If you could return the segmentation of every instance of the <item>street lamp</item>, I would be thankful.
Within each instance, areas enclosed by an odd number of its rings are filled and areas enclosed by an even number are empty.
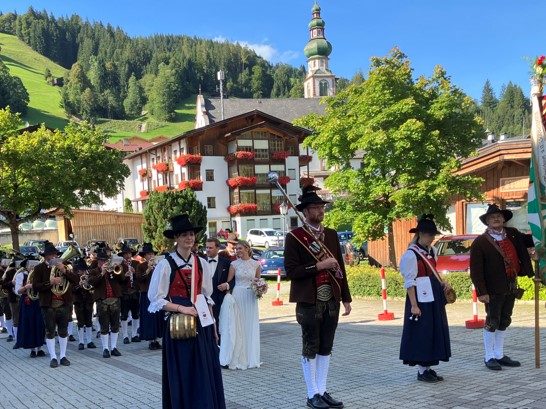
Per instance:
[[[288,205],[285,199],[279,206],[280,213],[283,217],[283,238],[284,238],[287,232],[287,228],[286,217],[288,210]]]

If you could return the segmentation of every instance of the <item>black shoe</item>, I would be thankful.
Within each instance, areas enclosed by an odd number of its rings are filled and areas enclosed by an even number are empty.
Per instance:
[[[12,348],[13,349],[18,349],[21,347],[17,344],[19,343],[15,343]]]
[[[30,356],[30,358],[36,358],[37,356],[37,355],[36,351],[32,350],[34,351],[31,351]]]
[[[437,374],[434,370],[431,369],[427,370],[427,371],[437,378],[438,381],[442,381],[445,379],[441,376],[437,375]]]
[[[89,342],[87,345],[87,348],[90,349],[95,349],[96,347],[96,346],[93,342]]]
[[[485,365],[488,369],[493,370],[501,370],[502,368],[500,364],[498,363],[496,359],[492,358],[490,360],[486,361],[484,360]]]
[[[76,341],[75,337],[73,335],[69,335],[68,340],[68,341],[72,342]]]
[[[129,344],[130,342],[129,338],[127,337],[125,337],[123,341],[124,344]]]
[[[101,334],[100,332],[97,332],[96,337],[96,339],[99,339]]]
[[[429,370],[424,370],[426,371],[422,374],[421,375],[418,371],[417,377],[418,381],[421,381],[429,383],[434,383],[438,382],[438,381],[437,377],[432,374],[431,374]]]
[[[324,393],[321,397],[324,402],[331,408],[333,408],[340,409],[344,407],[343,403],[340,401],[336,400],[330,396],[327,392],[324,392]]]
[[[149,349],[152,350],[156,350],[157,348],[155,342],[150,342],[149,345]]]
[[[103,358],[110,358],[110,353],[108,349],[104,349],[103,352]]]
[[[8,332],[6,328],[4,327],[2,327],[1,333],[7,333]]]
[[[52,368],[56,368],[58,367],[58,363],[57,359],[52,359],[50,362],[50,367]]]
[[[318,393],[313,396],[313,398],[307,399],[307,406],[313,409],[328,409],[329,405],[324,401]]]
[[[517,367],[521,366],[520,362],[518,361],[513,360],[509,357],[505,355],[500,359],[496,359],[497,363],[501,365],[502,366],[513,367]]]
[[[141,342],[141,341],[138,335],[136,336],[135,336],[131,338],[131,342]]]
[[[37,355],[37,357],[45,357],[45,352],[42,350],[38,350]]]
[[[71,363],[70,362],[66,357],[62,357],[64,358],[61,358],[60,363],[61,365],[66,366],[70,366]]]
[[[162,349],[162,345],[158,342],[160,341],[156,341],[155,343],[156,347],[156,349]]]
[[[84,350],[84,348],[85,348],[83,343],[79,343],[78,348],[78,350]]]
[[[12,342],[14,339],[15,338],[11,335],[9,335],[7,339],[7,342]]]
[[[118,348],[113,348],[111,352],[111,355],[114,356],[118,357],[122,355],[117,349]]]

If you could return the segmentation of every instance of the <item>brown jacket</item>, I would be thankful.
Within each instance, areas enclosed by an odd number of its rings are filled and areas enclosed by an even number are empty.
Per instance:
[[[316,261],[306,248],[302,246],[292,234],[288,234],[286,238],[284,257],[284,263],[287,276],[291,281],[290,298],[290,302],[303,302],[312,304],[316,304],[316,283],[315,278],[318,272],[316,268]],[[335,299],[339,302],[352,302],[346,275],[344,262],[337,234],[334,229],[324,228],[325,237],[324,243],[336,258],[343,273],[343,278],[340,280],[336,280],[340,285],[332,283],[332,287]]]
[[[34,267],[34,270],[32,280],[32,287],[35,292],[38,292],[40,307],[51,307],[53,294],[51,290],[52,286],[50,281],[51,269],[44,261]],[[77,285],[79,282],[79,277],[77,273],[70,269],[67,269],[65,275],[71,286]],[[70,288],[62,297],[66,304],[73,304],[73,293]]]
[[[508,282],[504,260],[498,250],[493,247],[494,246],[484,235],[489,233],[484,233],[477,237],[472,244],[470,254],[470,276],[477,291],[478,296],[485,295],[505,294],[509,293]],[[533,275],[533,269],[527,247],[530,243],[526,235],[514,228],[505,227],[507,236],[515,246],[520,262],[521,269],[518,275],[532,277]]]
[[[141,292],[147,293],[150,283],[153,272],[153,268],[149,274],[146,274],[149,264],[147,261],[140,263],[136,268],[136,273],[135,273],[139,288]]]
[[[119,274],[107,273],[104,277],[101,273],[100,268],[96,268],[89,271],[89,282],[94,288],[94,293],[93,293],[95,301],[102,300],[106,298],[106,282],[107,276],[112,289],[114,298],[118,298],[121,297],[122,293],[121,283],[125,281],[124,273]]]

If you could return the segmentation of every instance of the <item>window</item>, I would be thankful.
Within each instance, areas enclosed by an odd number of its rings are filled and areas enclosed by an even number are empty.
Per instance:
[[[175,185],[178,185],[180,182],[180,176],[178,174],[174,174],[174,181]]]
[[[173,158],[175,158],[175,160],[178,156],[178,150],[174,149],[176,150],[173,150]]]
[[[213,145],[204,145],[204,150],[203,148],[204,155],[211,156],[214,154]]]
[[[208,169],[204,172],[206,172],[206,176],[205,180],[208,181],[214,181],[214,170],[212,169]]]
[[[213,222],[208,222],[208,231],[209,237],[216,237],[217,235],[217,222],[215,221],[211,221]]]
[[[328,82],[325,80],[321,80],[319,84],[319,96],[328,96]]]
[[[200,171],[198,170],[190,170],[189,175],[189,179],[191,180],[196,179],[200,179]]]
[[[278,138],[279,139],[272,139],[269,141],[269,145],[272,152],[277,152],[284,151],[284,144],[282,139]]]
[[[189,152],[194,155],[199,154],[199,146],[197,145],[189,149]]]
[[[246,224],[247,224],[247,228],[250,229],[251,229],[255,228],[256,224],[256,223],[255,219],[247,219]]]
[[[272,227],[275,229],[282,229],[281,223],[281,219],[279,218],[273,218],[272,221]]]
[[[216,197],[207,197],[207,208],[213,209],[216,208],[216,203],[215,201]]]
[[[259,222],[261,228],[267,228],[268,226],[268,219],[260,219]]]
[[[271,202],[270,191],[268,190],[261,190],[256,192],[256,198],[259,212],[265,212],[270,213],[271,211]]]
[[[255,158],[258,159],[268,159],[269,157],[269,150],[268,141],[266,140],[255,140],[254,142]]]
[[[257,178],[257,184],[261,185],[266,184],[267,186],[268,182],[267,179],[267,175],[269,172],[269,166],[267,165],[255,165],[255,175]]]
[[[252,165],[239,165],[239,176],[247,177],[251,177],[254,176],[254,166]]]
[[[254,191],[241,191],[240,194],[240,203],[247,203],[251,204],[255,203],[255,195]]]
[[[294,169],[288,169],[288,176],[289,176],[291,180],[295,180],[296,178],[296,170]]]

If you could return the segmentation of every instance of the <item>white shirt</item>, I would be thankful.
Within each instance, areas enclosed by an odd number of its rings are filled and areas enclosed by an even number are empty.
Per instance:
[[[417,256],[413,251],[408,249],[401,257],[399,265],[400,271],[405,280],[404,287],[406,289],[413,286],[416,286],[416,278],[418,273]],[[437,250],[435,247],[431,246],[432,251],[434,255],[434,259],[437,260]],[[426,252],[419,247],[420,252],[427,257]]]
[[[26,270],[22,272],[17,273],[15,277],[15,285],[13,289],[13,290],[16,295],[20,295],[18,291],[23,285],[24,280],[24,276],[28,274],[28,273]]]
[[[168,303],[168,296],[170,284],[171,267],[167,259],[162,259],[155,268],[150,283],[148,293],[148,297],[150,301],[149,312],[156,312],[162,310],[164,306]],[[201,264],[203,274],[202,287],[201,291],[203,295],[205,295],[209,304],[215,304],[210,297],[211,296],[213,287],[212,282],[212,275],[210,272],[207,261],[197,256],[197,258]],[[174,260],[177,266],[183,265],[186,262],[176,254],[176,252],[169,254]],[[193,254],[187,267],[194,262]]]

